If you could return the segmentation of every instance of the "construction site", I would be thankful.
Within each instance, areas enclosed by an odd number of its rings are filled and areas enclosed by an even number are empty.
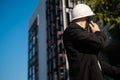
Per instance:
[[[63,40],[63,35],[62,35],[64,31],[70,22],[71,20],[71,11],[75,5],[79,4],[80,3],[84,3],[84,0],[40,0],[40,2],[30,19],[29,24],[29,28],[28,35],[29,33],[28,40],[28,80],[69,80],[69,74],[68,76],[69,70],[68,62],[67,60],[64,47]],[[113,80],[111,79],[105,79],[108,80]],[[118,60],[119,62],[118,58],[116,61]],[[117,64],[120,62],[116,63]]]

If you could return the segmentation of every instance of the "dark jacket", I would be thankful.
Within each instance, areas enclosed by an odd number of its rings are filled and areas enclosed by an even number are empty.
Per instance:
[[[63,37],[64,44],[66,51],[68,59],[69,65],[69,70],[70,80],[103,80],[103,77],[102,72],[98,64],[98,53],[104,46],[105,39],[105,35],[101,32],[98,31],[94,33],[89,32],[78,25],[74,23],[71,23],[66,29],[64,32]],[[103,65],[105,65],[104,63]],[[105,66],[104,68],[106,68]]]

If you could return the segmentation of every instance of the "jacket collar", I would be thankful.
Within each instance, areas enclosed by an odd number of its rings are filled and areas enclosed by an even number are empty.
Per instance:
[[[76,23],[72,22],[69,26],[70,28],[75,29],[81,29],[85,30],[85,29],[81,27],[81,26]]]

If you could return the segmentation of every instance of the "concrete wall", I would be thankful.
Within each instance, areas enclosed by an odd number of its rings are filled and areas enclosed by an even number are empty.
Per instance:
[[[47,80],[47,54],[46,49],[47,51],[46,47],[47,49],[46,44],[46,7],[45,9],[46,5],[45,2],[47,1],[45,0],[40,0],[40,2],[34,12],[30,20],[29,25],[29,29],[36,18],[37,16],[38,18],[38,27],[39,25],[38,30],[38,37],[39,41],[38,39],[39,43],[38,41],[39,46],[38,44],[39,48],[39,80]]]

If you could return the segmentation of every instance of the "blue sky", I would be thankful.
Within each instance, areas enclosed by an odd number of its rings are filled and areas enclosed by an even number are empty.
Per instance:
[[[33,13],[40,0],[0,0],[0,80],[27,80],[27,66],[28,44],[28,26],[29,20]]]

